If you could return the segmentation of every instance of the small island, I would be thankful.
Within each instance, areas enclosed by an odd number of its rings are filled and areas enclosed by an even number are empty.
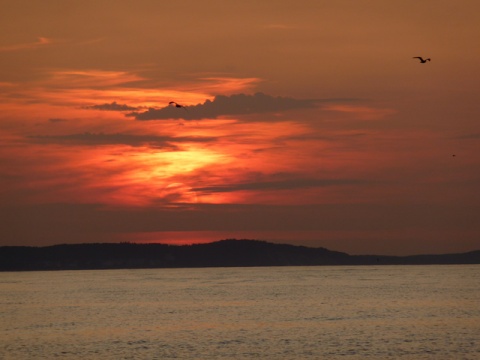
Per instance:
[[[41,247],[17,246],[0,246],[0,271],[76,270],[162,268],[238,267],[269,266],[310,266],[333,265],[415,265],[438,264],[480,264],[480,250],[456,254],[399,256],[367,255],[351,255],[341,252],[333,251],[320,247],[316,248],[284,244],[277,244],[263,241],[228,239],[205,244],[183,245],[122,243],[100,243],[66,244]]]

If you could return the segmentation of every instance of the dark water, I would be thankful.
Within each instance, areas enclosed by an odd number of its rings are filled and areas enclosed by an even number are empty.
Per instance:
[[[459,266],[377,266],[234,268],[83,271],[0,273],[0,359],[277,359],[480,359],[480,265],[463,265]]]

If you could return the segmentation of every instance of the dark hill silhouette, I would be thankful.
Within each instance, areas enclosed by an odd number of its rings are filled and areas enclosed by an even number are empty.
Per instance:
[[[117,243],[67,244],[42,247],[12,246],[0,247],[0,271],[50,270],[109,269],[140,268],[232,267],[267,266],[342,265],[428,264],[480,264],[480,251],[457,254],[405,256],[380,256],[376,255],[356,256],[321,248],[269,243],[264,241],[229,239],[206,244],[184,245]]]

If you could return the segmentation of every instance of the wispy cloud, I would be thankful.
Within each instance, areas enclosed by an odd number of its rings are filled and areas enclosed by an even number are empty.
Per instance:
[[[158,148],[164,148],[175,149],[178,147],[174,144],[186,142],[194,142],[198,143],[214,141],[217,138],[211,137],[185,136],[183,137],[159,136],[155,135],[138,135],[117,133],[115,134],[93,133],[87,132],[86,133],[59,135],[37,135],[27,137],[37,143],[50,144],[75,145],[95,146],[102,145],[126,145],[134,147],[141,146],[148,146]]]
[[[189,91],[194,91],[198,93],[219,94],[228,95],[251,91],[257,86],[257,84],[263,81],[262,79],[254,77],[230,77],[223,74],[210,74],[206,77],[205,74],[189,74],[190,77],[196,79],[193,81],[189,81],[184,84],[180,84],[180,89],[189,89]]]
[[[84,106],[81,108],[86,109],[96,110],[111,111],[133,111],[141,109],[138,107],[129,106],[125,104],[119,104],[115,101],[111,103],[100,104],[96,105]]]
[[[215,185],[203,187],[193,188],[192,191],[208,193],[215,193],[251,190],[281,190],[302,189],[318,187],[352,185],[358,185],[364,183],[364,181],[357,179],[325,179],[303,178],[299,178],[297,179],[293,179],[274,181],[263,181],[233,184],[219,185]]]
[[[380,120],[396,112],[395,110],[387,108],[376,108],[365,106],[357,106],[341,104],[335,104],[324,107],[324,110],[344,113],[347,114],[352,114],[356,119],[361,120]]]
[[[8,52],[26,50],[36,49],[43,46],[49,45],[55,42],[54,41],[54,40],[44,37],[39,37],[36,42],[22,43],[3,46],[0,46],[0,52]]]
[[[43,83],[46,85],[51,85],[55,86],[68,84],[68,88],[100,88],[116,87],[130,83],[145,80],[141,76],[124,71],[87,70],[56,70],[50,73],[50,77]]]
[[[188,120],[213,119],[224,116],[239,115],[273,112],[304,108],[314,108],[320,100],[312,99],[296,99],[288,97],[276,97],[261,93],[257,93],[253,95],[243,94],[237,94],[229,96],[218,95],[212,100],[206,100],[204,103],[186,107],[186,109],[167,106],[159,109],[151,108],[143,112],[134,112],[128,115],[133,117],[138,120],[183,119]]]

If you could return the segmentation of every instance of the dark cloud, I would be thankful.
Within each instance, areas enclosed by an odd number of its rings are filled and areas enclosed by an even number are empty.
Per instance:
[[[284,190],[331,186],[348,185],[356,185],[364,183],[364,181],[356,179],[309,179],[301,178],[299,179],[293,179],[274,181],[263,181],[223,185],[216,185],[204,187],[200,187],[191,189],[193,191],[209,193],[228,192],[247,190]]]
[[[86,133],[76,134],[45,136],[38,135],[27,137],[38,143],[72,145],[89,145],[93,146],[98,145],[117,145],[142,146],[147,145],[152,147],[171,148],[176,148],[175,143],[188,142],[210,142],[215,140],[217,138],[211,137],[178,137],[151,135],[139,135],[123,134],[119,133],[115,134],[93,133],[87,132]]]
[[[456,137],[459,139],[465,140],[476,139],[480,139],[480,133],[470,133],[472,134],[467,134]]]
[[[50,118],[48,121],[52,123],[56,123],[65,122],[69,121],[67,119],[57,118]]]
[[[357,139],[362,138],[368,136],[368,133],[362,132],[356,132],[354,133],[336,133],[332,135],[325,135],[314,133],[309,134],[291,135],[284,136],[277,139],[280,140],[294,140],[307,141],[311,140],[316,141],[343,141],[346,139]]]
[[[179,108],[172,106],[167,106],[159,109],[151,108],[143,112],[134,112],[126,115],[134,117],[137,120],[183,119],[187,120],[214,119],[221,116],[242,115],[273,112],[304,108],[313,108],[323,100],[307,99],[297,99],[286,97],[275,97],[261,93],[257,93],[253,95],[241,94],[237,94],[229,96],[219,95],[215,96],[214,101],[206,100],[203,104],[199,104],[192,106],[186,106],[186,108]]]
[[[133,111],[138,110],[141,108],[129,106],[125,104],[118,104],[118,103],[114,101],[115,102],[105,104],[101,104],[88,106],[81,107],[84,109],[98,110],[109,111]]]

